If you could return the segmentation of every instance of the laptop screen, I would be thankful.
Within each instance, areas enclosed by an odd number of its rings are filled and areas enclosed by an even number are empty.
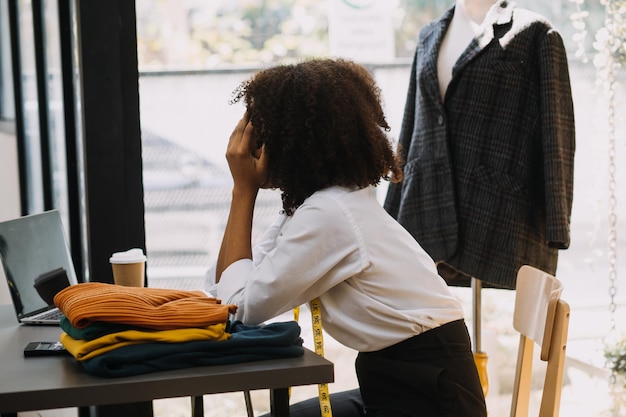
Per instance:
[[[53,210],[42,213],[31,215],[8,221],[0,222],[0,258],[18,318],[47,308],[49,304],[46,300],[50,301],[54,286],[49,285],[55,280],[65,280],[66,273],[68,283],[73,284],[77,282],[61,219],[58,210]]]

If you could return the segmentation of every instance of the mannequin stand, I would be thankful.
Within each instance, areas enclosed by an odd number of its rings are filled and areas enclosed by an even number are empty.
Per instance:
[[[471,277],[471,286],[473,294],[472,298],[473,318],[473,336],[474,358],[483,390],[484,395],[487,395],[489,387],[487,369],[487,362],[488,358],[486,353],[482,351],[481,326],[482,319],[481,314],[482,300],[481,298],[482,284],[481,280]]]

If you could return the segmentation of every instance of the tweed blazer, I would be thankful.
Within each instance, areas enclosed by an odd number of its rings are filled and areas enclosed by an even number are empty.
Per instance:
[[[454,7],[421,30],[415,54],[398,145],[405,162],[403,182],[390,185],[384,204],[387,211],[405,227],[440,266],[440,271],[451,271],[468,279],[456,281],[444,276],[451,285],[467,285],[471,276],[497,287],[514,289],[518,269],[525,264],[532,265],[552,274],[556,272],[558,249],[567,249],[570,241],[569,229],[573,194],[573,171],[575,144],[574,116],[567,58],[561,36],[544,17],[517,7],[511,1],[500,1],[487,15],[483,33],[474,38],[453,67],[452,77],[443,101],[440,94],[437,73],[438,50],[454,13]]]

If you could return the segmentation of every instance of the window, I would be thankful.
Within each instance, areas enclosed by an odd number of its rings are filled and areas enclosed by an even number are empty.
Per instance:
[[[231,178],[224,157],[226,144],[232,130],[243,111],[242,105],[227,105],[234,87],[262,67],[279,62],[288,62],[311,56],[329,56],[331,49],[344,48],[345,53],[359,55],[372,40],[363,41],[363,20],[371,27],[372,18],[389,31],[387,41],[378,47],[384,54],[385,60],[373,59],[381,54],[369,54],[375,63],[363,62],[372,68],[384,92],[402,97],[387,100],[388,114],[396,127],[400,124],[408,73],[416,42],[413,29],[446,8],[442,5],[426,5],[416,14],[420,2],[379,2],[376,8],[365,7],[369,2],[321,2],[317,1],[235,2],[230,1],[190,2],[138,0],[137,7],[142,139],[143,147],[146,235],[150,285],[184,287],[203,286],[204,273],[217,255],[229,207]],[[262,232],[281,207],[277,192],[261,190],[255,215],[255,234]],[[338,19],[353,22],[351,27],[343,27],[335,42],[330,42],[332,25],[339,26]],[[329,5],[334,12],[332,20],[329,16]],[[375,32],[376,38],[385,30]]]

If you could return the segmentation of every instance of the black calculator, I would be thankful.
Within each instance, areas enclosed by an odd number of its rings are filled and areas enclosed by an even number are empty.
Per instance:
[[[24,357],[41,356],[45,356],[64,355],[68,354],[61,342],[49,342],[42,341],[38,342],[32,342],[28,343],[24,350]]]

